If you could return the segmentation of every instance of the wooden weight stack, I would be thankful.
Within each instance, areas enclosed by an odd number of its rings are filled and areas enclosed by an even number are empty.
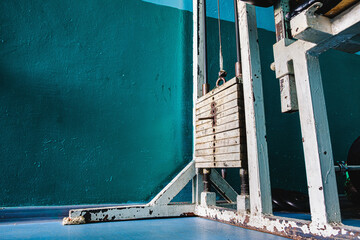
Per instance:
[[[237,78],[233,78],[227,82],[211,91],[197,100],[196,105],[196,110],[195,165],[196,168],[238,168],[242,167],[241,163],[246,157],[246,136],[245,123],[244,104],[243,89],[241,81]]]

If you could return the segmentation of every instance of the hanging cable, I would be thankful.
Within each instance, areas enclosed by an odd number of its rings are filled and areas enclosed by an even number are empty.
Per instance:
[[[216,83],[217,88],[218,87],[221,80],[224,84],[226,82],[225,78],[227,74],[223,67],[223,58],[222,49],[221,32],[221,28],[220,11],[220,0],[217,0],[218,10],[218,26],[219,44],[219,69],[220,67],[219,73],[219,77]]]
[[[220,71],[223,71],[223,59],[222,50],[221,33],[221,29],[220,12],[220,3],[219,5],[220,0],[217,1],[218,7],[218,23],[219,39],[219,61]]]
[[[219,44],[219,69],[220,67],[219,73],[219,77],[217,81],[216,82],[216,86],[219,87],[219,82],[222,81],[224,85],[225,81],[225,78],[227,74],[227,73],[223,68],[223,61],[222,48],[221,33],[221,29],[220,10],[220,0],[217,0],[218,10],[218,26]],[[226,179],[227,172],[225,168],[224,167],[221,171],[222,178]]]

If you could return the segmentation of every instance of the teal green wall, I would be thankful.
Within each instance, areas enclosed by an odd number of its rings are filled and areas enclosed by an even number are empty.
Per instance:
[[[121,0],[111,1],[89,0],[79,1],[61,0],[38,1],[14,0],[0,1],[0,206],[57,205],[138,202],[148,201],[192,158],[192,16],[190,12],[143,2],[139,0]],[[272,48],[275,38],[273,31],[259,30],[263,74],[266,118],[272,186],[307,191],[298,114],[280,114],[279,84],[269,67],[273,60]],[[330,51],[321,57],[321,64],[335,159],[344,160],[351,142],[360,134],[359,118],[360,88],[360,56]],[[234,27],[232,22],[222,21],[224,56],[224,66],[230,77],[234,75],[235,50]],[[209,77],[213,87],[218,71],[217,20],[208,18],[209,60]],[[231,169],[229,179],[235,187],[239,180],[237,171]]]
[[[49,205],[138,202],[147,200],[156,193],[191,159],[192,137],[191,117],[192,109],[191,95],[192,91],[191,48],[191,31],[185,29],[191,25],[190,13],[166,7],[161,7],[138,0],[118,0],[114,1],[94,0],[71,1],[57,0],[44,1],[13,0],[0,2],[0,202],[0,206]]]

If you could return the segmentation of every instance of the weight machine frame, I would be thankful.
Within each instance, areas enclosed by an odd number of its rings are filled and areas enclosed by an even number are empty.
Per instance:
[[[316,15],[315,11],[320,5],[316,3],[296,16],[289,23],[285,18],[288,8],[289,0],[282,0],[277,3],[274,13],[276,28],[277,42],[274,46],[274,69],[281,86],[282,112],[299,111],[309,192],[311,215],[311,221],[273,216],[265,123],[264,104],[261,71],[261,65],[258,42],[255,7],[237,0],[238,13],[239,19],[234,23],[239,25],[244,96],[249,178],[249,193],[250,207],[249,212],[240,207],[236,210],[217,206],[203,194],[202,172],[195,168],[194,159],[148,204],[98,208],[69,210],[69,221],[82,216],[86,222],[98,222],[165,217],[197,216],[255,230],[293,238],[317,238],[355,239],[360,238],[360,228],[342,225],[341,221],[333,158],[324,96],[318,58],[319,54],[331,48],[344,46],[344,42],[351,40],[351,46],[358,44],[353,39],[360,31],[360,2],[332,20],[325,17]],[[204,37],[205,26],[201,18],[205,13],[205,0],[193,0],[193,86],[194,132],[195,130],[195,100],[202,95],[202,86],[205,81],[205,60],[206,43]],[[217,171],[211,171],[210,180],[213,187],[230,203],[235,204],[239,196]],[[192,180],[192,204],[171,203],[171,200]],[[297,41],[292,40],[288,37],[290,26]]]

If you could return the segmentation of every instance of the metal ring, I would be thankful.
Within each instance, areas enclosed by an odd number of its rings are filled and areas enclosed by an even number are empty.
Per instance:
[[[216,81],[216,87],[219,87],[219,82],[222,81],[223,81],[223,83],[224,85],[226,81],[225,78],[221,77]]]

